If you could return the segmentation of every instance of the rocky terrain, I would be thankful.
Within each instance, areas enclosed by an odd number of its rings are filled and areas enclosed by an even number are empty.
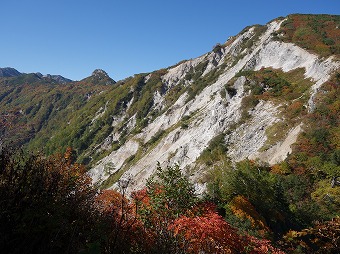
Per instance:
[[[185,61],[174,67],[167,69],[165,74],[161,76],[161,81],[166,91],[162,94],[155,90],[153,97],[153,108],[166,109],[165,97],[170,90],[180,86],[195,86],[195,81],[187,77],[194,69],[194,75],[198,74],[202,79],[210,75],[214,75],[214,80],[208,84],[191,99],[188,92],[184,92],[167,110],[159,115],[137,134],[129,136],[128,140],[118,149],[109,154],[95,165],[89,172],[95,182],[105,181],[111,175],[106,172],[105,167],[115,168],[109,173],[114,174],[123,171],[122,177],[129,177],[133,179],[134,188],[141,188],[145,183],[145,179],[152,175],[158,162],[163,166],[179,164],[181,168],[192,168],[203,151],[208,147],[211,140],[218,135],[223,134],[225,143],[228,148],[227,155],[234,161],[247,159],[259,160],[272,165],[283,161],[292,150],[291,147],[304,127],[302,120],[297,120],[293,126],[289,124],[280,139],[267,145],[267,149],[262,150],[268,141],[267,132],[273,125],[286,120],[282,115],[282,107],[292,101],[283,101],[261,100],[253,107],[247,108],[249,116],[246,120],[242,120],[242,113],[245,109],[242,102],[251,92],[247,86],[247,77],[238,74],[242,71],[251,70],[258,71],[264,68],[279,70],[288,73],[299,69],[303,69],[303,77],[311,82],[309,88],[299,97],[305,97],[304,106],[309,111],[313,111],[314,105],[314,97],[318,93],[320,86],[330,78],[332,74],[339,70],[340,64],[337,58],[333,56],[321,58],[316,54],[291,43],[275,40],[273,34],[277,33],[285,20],[275,20],[261,28],[260,35],[256,26],[249,28],[244,32],[228,40],[223,46],[216,48],[211,52],[192,60]],[[163,133],[152,147],[146,150],[145,145],[162,130]],[[125,127],[129,132],[135,127],[135,115],[127,120]],[[233,88],[233,94],[227,94],[224,98],[220,93],[226,89],[226,84]],[[121,116],[115,123],[121,123],[126,116],[123,112]],[[132,164],[126,163],[131,156],[135,159]],[[119,139],[120,134],[113,131],[113,136]],[[184,119],[188,119],[185,128],[181,123]],[[253,40],[251,47],[243,46]],[[199,73],[197,69],[200,65],[204,66]],[[144,83],[151,77],[146,75]],[[143,151],[140,157],[139,151]]]

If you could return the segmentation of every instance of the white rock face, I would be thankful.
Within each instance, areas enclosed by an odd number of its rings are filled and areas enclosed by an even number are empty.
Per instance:
[[[266,129],[274,123],[278,121],[276,114],[278,113],[277,106],[275,106],[270,102],[266,102],[262,101],[250,112],[249,112],[252,117],[250,121],[245,123],[240,126],[228,136],[229,150],[230,150],[229,154],[231,158],[235,161],[239,161],[243,160],[247,158],[254,158],[254,156],[257,152],[265,143],[267,139],[265,132]]]
[[[299,134],[302,130],[302,124],[300,124],[294,128],[290,130],[287,136],[283,142],[280,142],[275,145],[266,151],[262,152],[256,152],[250,156],[250,159],[254,159],[259,158],[260,160],[268,162],[271,166],[282,161],[286,158],[288,154],[292,152],[291,145],[293,145],[296,141]]]
[[[116,151],[112,152],[111,154],[100,161],[99,162],[97,166],[90,170],[90,175],[92,178],[94,183],[95,182],[100,182],[107,179],[110,175],[105,172],[106,165],[110,165],[111,164],[113,169],[111,173],[111,174],[114,173],[120,169],[127,158],[128,158],[136,153],[139,147],[139,143],[135,141],[131,140],[128,140],[122,147]]]
[[[293,44],[272,41],[272,33],[280,28],[281,22],[274,21],[267,25],[267,29],[251,49],[242,49],[242,44],[254,35],[254,27],[240,35],[228,46],[222,48],[220,52],[211,52],[192,60],[186,61],[170,69],[162,78],[163,85],[169,89],[182,84],[186,86],[193,85],[190,80],[185,80],[186,74],[203,62],[207,63],[202,76],[208,75],[212,71],[218,71],[219,75],[214,83],[205,87],[192,101],[187,101],[188,96],[186,92],[164,113],[159,116],[145,127],[140,133],[133,136],[121,147],[100,161],[90,172],[94,182],[105,180],[108,176],[105,172],[105,165],[112,163],[116,171],[123,169],[126,159],[135,154],[140,148],[145,154],[134,164],[124,168],[125,172],[123,178],[127,175],[132,176],[134,184],[130,186],[130,190],[142,188],[147,178],[152,175],[158,162],[163,166],[172,165],[177,162],[182,168],[192,165],[204,150],[208,147],[210,140],[221,133],[226,133],[232,126],[236,126],[226,138],[228,149],[228,154],[234,162],[248,158],[253,159],[259,159],[270,164],[275,164],[285,159],[302,128],[301,124],[290,130],[285,139],[264,152],[259,151],[266,141],[266,129],[281,120],[278,116],[280,105],[275,105],[269,101],[260,101],[255,108],[249,110],[250,118],[242,124],[238,124],[240,120],[242,111],[242,99],[248,95],[245,88],[247,80],[242,76],[237,78],[234,82],[233,87],[236,91],[235,95],[231,97],[227,93],[224,99],[220,93],[238,72],[245,69],[259,70],[263,67],[269,67],[287,72],[299,68],[304,68],[306,77],[312,79],[314,83],[308,105],[310,111],[314,109],[313,99],[319,88],[328,79],[333,71],[339,69],[340,63],[331,58],[323,60],[301,48]],[[145,150],[144,144],[149,141],[160,130],[164,130],[164,134],[151,150]],[[164,96],[155,91],[154,98],[154,109],[160,110],[164,109]],[[185,116],[189,117],[187,128],[181,128],[181,119]],[[234,59],[240,57],[236,63],[226,62],[226,59]],[[136,124],[131,118],[129,130]],[[197,186],[201,190],[203,186]]]
[[[180,64],[177,66],[169,70],[168,73],[163,76],[163,82],[170,88],[173,86],[178,84],[192,68],[196,67],[199,63],[203,61],[206,55],[204,55],[200,57],[192,60],[190,60]]]

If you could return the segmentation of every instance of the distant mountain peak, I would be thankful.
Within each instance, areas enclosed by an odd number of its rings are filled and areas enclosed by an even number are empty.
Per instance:
[[[103,85],[112,85],[116,83],[104,70],[100,69],[95,69],[90,76],[82,80],[82,82],[89,82],[96,85],[100,84]]]
[[[19,83],[19,84],[23,82],[31,83],[40,82],[46,82],[60,84],[65,84],[73,81],[60,75],[53,75],[49,74],[43,75],[43,74],[39,72],[33,73],[21,73],[15,69],[10,67],[6,67],[4,68],[0,68],[0,78],[11,78],[11,80],[15,83]]]
[[[102,77],[100,76],[109,77],[109,75],[104,70],[100,69],[96,69],[92,72],[92,76],[95,76]]]
[[[16,77],[21,75],[22,74],[15,69],[10,67],[6,67],[4,68],[0,68],[0,77]]]
[[[44,77],[43,76],[43,74],[39,72],[35,73],[35,75],[36,75],[40,78]]]
[[[65,84],[73,81],[60,75],[54,75],[48,74],[43,76],[44,78],[53,80],[60,84]]]

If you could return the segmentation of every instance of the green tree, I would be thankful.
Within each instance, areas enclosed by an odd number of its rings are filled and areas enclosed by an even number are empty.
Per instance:
[[[180,248],[179,240],[169,228],[177,218],[189,212],[194,207],[198,200],[195,194],[194,187],[187,177],[182,172],[178,165],[177,165],[163,169],[158,165],[156,172],[152,177],[148,179],[145,189],[134,194],[134,199],[138,208],[136,208],[145,228],[146,235],[152,236],[152,250],[156,253],[181,253]]]
[[[236,165],[236,169],[227,169],[219,174],[219,177],[215,180],[216,184],[209,184],[209,190],[210,196],[220,200],[221,204],[225,204],[228,209],[228,205],[234,203],[234,198],[240,196],[245,198],[265,220],[266,223],[273,232],[280,234],[288,230],[294,223],[289,209],[289,205],[284,194],[285,191],[280,176],[272,174],[268,172],[269,168],[264,167],[247,160],[241,162]],[[221,197],[216,197],[217,193]],[[237,225],[241,225],[238,222]]]
[[[166,208],[171,216],[177,217],[186,210],[192,208],[197,201],[193,184],[189,180],[182,172],[177,164],[174,166],[163,169],[158,165],[157,169],[156,174],[147,181],[147,187],[148,193],[155,208],[160,209]]]

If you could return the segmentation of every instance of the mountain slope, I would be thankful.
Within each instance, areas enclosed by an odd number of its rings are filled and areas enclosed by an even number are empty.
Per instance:
[[[0,128],[1,138],[4,143],[14,146],[29,145],[39,150],[45,148],[44,151],[48,152],[44,144],[49,139],[51,134],[58,131],[61,126],[70,124],[64,120],[70,117],[87,103],[90,98],[108,89],[107,81],[92,83],[94,82],[72,82],[58,75],[48,75],[44,76],[39,73],[33,73],[29,74],[22,74],[17,77],[9,77],[0,79],[0,105],[1,109],[0,116]],[[67,143],[57,147],[59,148],[67,146]]]
[[[136,123],[136,115],[122,114],[119,121],[126,117],[124,132],[131,133],[121,147],[102,160],[90,172],[95,182],[107,179],[104,186],[109,187],[121,176],[134,178],[135,187],[139,188],[145,184],[144,180],[152,174],[158,161],[163,166],[176,163],[184,167],[208,170],[206,166],[199,167],[201,155],[208,149],[213,138],[222,135],[223,144],[227,147],[226,153],[234,162],[248,158],[253,159],[257,158],[273,165],[285,159],[292,151],[291,146],[297,139],[304,128],[304,116],[315,109],[315,98],[320,88],[339,68],[338,55],[327,54],[321,58],[312,46],[306,50],[291,42],[284,30],[288,23],[300,16],[293,15],[283,20],[275,20],[264,26],[255,26],[247,28],[237,36],[230,39],[223,45],[216,46],[213,51],[193,60],[183,62],[164,71],[158,84],[154,89],[153,104],[146,115],[148,125],[136,134],[132,133]],[[321,16],[327,21],[334,34],[338,33],[339,16]],[[143,77],[145,85],[157,74],[153,73]],[[119,140],[124,135],[114,131],[112,136]],[[319,19],[320,16],[302,16],[302,18]],[[195,177],[202,178],[202,172],[198,172]],[[296,26],[295,31],[302,27]],[[334,45],[340,45],[337,40]]]
[[[112,187],[120,177],[130,177],[134,180],[131,189],[143,187],[145,181],[154,171],[158,162],[163,166],[177,163],[190,174],[199,187],[204,188],[206,173],[215,166],[239,161],[249,158],[273,165],[286,159],[288,155],[297,153],[293,144],[300,143],[303,135],[313,128],[308,120],[326,99],[319,92],[333,94],[325,88],[331,83],[338,88],[339,58],[339,16],[321,15],[291,15],[283,19],[276,19],[263,26],[257,25],[245,28],[241,33],[228,39],[226,43],[216,45],[212,51],[197,58],[181,62],[171,67],[150,73],[142,73],[115,83],[105,72],[98,70],[84,80],[67,85],[52,85],[46,93],[51,95],[41,97],[40,92],[31,96],[29,91],[34,82],[16,88],[7,83],[0,100],[3,110],[3,132],[12,137],[11,133],[22,134],[22,143],[31,149],[43,149],[47,153],[53,153],[70,145],[74,148],[78,156],[78,161],[88,165],[94,182],[106,188]],[[30,116],[26,109],[38,104],[49,109],[47,115],[41,111],[41,115]],[[39,122],[30,135],[32,118]],[[331,144],[336,147],[340,139],[334,139]],[[37,89],[47,89],[43,83]],[[13,107],[17,109],[8,114]]]

